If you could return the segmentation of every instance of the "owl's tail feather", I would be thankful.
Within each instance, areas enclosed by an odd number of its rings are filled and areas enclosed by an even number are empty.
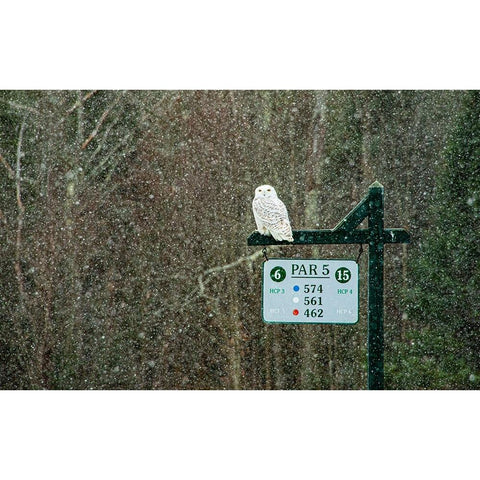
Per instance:
[[[292,235],[290,232],[286,233],[282,232],[271,232],[272,235],[274,239],[278,241],[282,241],[287,240],[285,241],[293,242],[294,240]]]

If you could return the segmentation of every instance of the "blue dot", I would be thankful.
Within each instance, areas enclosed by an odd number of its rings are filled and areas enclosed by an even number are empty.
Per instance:
[[[297,292],[299,291],[300,287],[297,285],[296,284],[293,288],[294,291]]]

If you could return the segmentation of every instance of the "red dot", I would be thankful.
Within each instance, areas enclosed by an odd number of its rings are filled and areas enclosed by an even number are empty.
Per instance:
[[[298,309],[294,309],[293,311],[293,315],[298,315],[299,314],[299,310]]]

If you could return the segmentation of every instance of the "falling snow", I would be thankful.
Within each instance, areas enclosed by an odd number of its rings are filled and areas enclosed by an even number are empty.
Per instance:
[[[359,202],[375,179],[385,186],[385,226],[408,229],[412,244],[385,246],[385,386],[392,389],[478,389],[480,384],[479,249],[478,232],[480,177],[479,92],[420,91],[0,91],[0,229],[1,257],[0,316],[1,389],[366,389],[368,246],[359,257],[359,246],[269,246],[268,257],[359,259],[360,317],[355,326],[267,325],[261,321],[261,278],[263,259],[261,249],[247,246],[246,238],[256,229],[250,205],[257,185],[272,184],[286,205],[293,229],[331,229]]]

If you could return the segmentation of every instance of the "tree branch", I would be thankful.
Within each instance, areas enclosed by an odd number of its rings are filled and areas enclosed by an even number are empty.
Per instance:
[[[21,160],[23,156],[22,147],[23,139],[23,135],[26,123],[26,119],[25,117],[20,129],[17,147],[16,168],[15,176],[16,188],[16,197],[18,210],[17,221],[16,246],[15,253],[15,267],[21,302],[23,301],[24,293],[23,274],[21,264],[22,233],[24,218],[25,207],[24,207],[21,196]]]
[[[97,135],[100,128],[109,114],[112,110],[117,104],[122,96],[127,92],[123,90],[116,98],[112,104],[105,110],[97,124],[87,139],[82,143],[81,149],[84,150],[89,144]]]
[[[17,110],[22,110],[38,115],[40,112],[36,109],[30,106],[20,104],[20,103],[10,100],[8,100],[0,99],[0,102],[8,105],[13,108]]]
[[[199,274],[197,278],[199,294],[201,296],[209,298],[205,293],[205,286],[208,281],[204,278],[214,273],[220,272],[224,272],[240,265],[247,262],[253,262],[263,255],[263,251],[260,250],[250,255],[241,257],[234,261],[228,264],[216,266],[208,269]],[[273,251],[276,247],[272,247]]]
[[[15,177],[15,173],[13,169],[4,157],[0,154],[0,162],[4,165],[8,172],[8,175],[10,179],[14,179]]]
[[[97,92],[99,90],[92,90],[92,91],[86,94],[80,99],[75,102],[73,106],[66,111],[67,114],[70,114],[74,112],[77,108],[81,106]]]

